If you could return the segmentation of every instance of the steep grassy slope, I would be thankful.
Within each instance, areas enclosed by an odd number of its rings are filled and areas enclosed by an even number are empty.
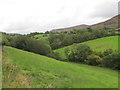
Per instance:
[[[54,51],[59,53],[61,58],[62,59],[66,59],[65,52],[63,51],[67,48],[69,48],[69,49],[76,46],[76,45],[85,44],[91,47],[93,50],[98,51],[106,51],[104,50],[109,49],[118,50],[118,36],[108,36],[110,37],[105,37],[93,40],[87,41],[82,43],[70,45],[71,46],[66,46],[66,47],[55,50]]]
[[[26,88],[31,87],[38,88],[42,87],[51,88],[57,87],[68,88],[72,87],[77,88],[117,88],[118,86],[118,75],[117,71],[110,70],[108,69],[90,66],[87,65],[70,63],[58,61],[51,58],[50,58],[32,53],[20,50],[10,47],[5,46],[4,48],[3,55],[3,71],[4,76],[3,81],[3,87],[28,87]]]

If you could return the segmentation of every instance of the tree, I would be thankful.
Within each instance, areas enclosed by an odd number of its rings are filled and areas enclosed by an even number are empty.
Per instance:
[[[81,62],[83,62],[88,58],[86,57],[92,53],[92,51],[89,46],[85,45],[80,45],[78,46],[77,46],[72,49],[71,50],[71,51],[68,58],[70,61]]]
[[[12,46],[19,49],[28,50],[30,48],[28,47],[32,47],[27,45],[31,45],[28,43],[31,43],[32,39],[31,40],[28,36],[22,35],[24,36],[19,36],[14,38],[12,42]]]
[[[72,39],[71,35],[64,35],[64,37],[62,41],[62,46],[66,46],[72,44],[73,42],[73,37]]]
[[[47,31],[46,30],[45,34],[49,34],[51,32]]]
[[[27,34],[27,36],[32,37],[39,34],[44,34],[42,33],[37,32],[33,32],[29,34]]]
[[[23,35],[24,36],[19,36],[15,38],[14,39],[12,42],[12,46],[16,48],[21,49],[23,50],[32,52],[43,55],[48,55],[46,54],[51,53],[51,46],[50,48],[49,44],[45,43],[45,42],[40,40],[36,40],[27,36]]]
[[[104,57],[102,63],[103,66],[106,67],[114,69],[120,70],[120,62],[119,64],[120,56],[120,52],[116,52],[118,51],[115,52]]]
[[[6,35],[2,35],[2,45],[5,45],[10,46],[11,44],[12,39],[13,41],[13,37]]]
[[[91,27],[89,27],[87,28],[88,32],[92,32],[93,30],[92,31]]]

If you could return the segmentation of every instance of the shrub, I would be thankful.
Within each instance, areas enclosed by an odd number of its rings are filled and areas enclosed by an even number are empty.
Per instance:
[[[111,49],[109,49],[103,52],[104,57],[105,56],[106,56],[113,53],[113,50]]]
[[[85,45],[80,45],[78,46],[77,46],[72,49],[71,48],[71,52],[68,51],[69,54],[68,59],[71,61],[80,62],[84,62],[85,59],[86,61],[88,54],[89,56],[92,52],[92,51],[89,46]]]
[[[7,35],[2,35],[2,45],[7,45],[7,46],[11,45],[11,42],[13,38]]]
[[[101,63],[102,62],[102,58],[96,55],[92,54],[88,56],[86,62],[87,64],[92,65],[97,65]]]
[[[12,42],[12,46],[16,48],[28,51],[43,55],[48,55],[46,54],[51,53],[51,47],[46,43],[45,42],[33,39],[27,36],[26,36],[22,35],[24,36],[19,36],[15,38],[14,39]]]
[[[120,70],[120,62],[119,64],[120,56],[120,52],[115,52],[113,53],[108,55],[103,58],[102,64],[105,68],[106,67],[114,69]]]
[[[47,56],[54,58],[58,60],[61,60],[60,54],[57,52],[50,52],[52,53],[48,53]]]

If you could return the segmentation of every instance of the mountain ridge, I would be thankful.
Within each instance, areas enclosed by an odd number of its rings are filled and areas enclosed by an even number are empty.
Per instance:
[[[71,31],[77,29],[82,30],[80,29],[85,29],[89,28],[94,29],[107,29],[105,30],[110,29],[118,29],[118,21],[120,18],[119,19],[120,15],[120,14],[118,15],[117,15],[105,21],[97,23],[92,25],[88,25],[84,24],[73,26],[65,28],[54,29],[50,31],[53,32],[58,32]]]

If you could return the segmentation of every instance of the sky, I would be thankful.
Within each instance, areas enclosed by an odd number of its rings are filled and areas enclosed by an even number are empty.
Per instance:
[[[0,31],[11,33],[19,33],[23,34],[33,32],[43,32],[61,28],[69,27],[77,25],[84,24],[90,25],[98,23],[106,20],[118,14],[118,1],[120,0],[0,0]]]

